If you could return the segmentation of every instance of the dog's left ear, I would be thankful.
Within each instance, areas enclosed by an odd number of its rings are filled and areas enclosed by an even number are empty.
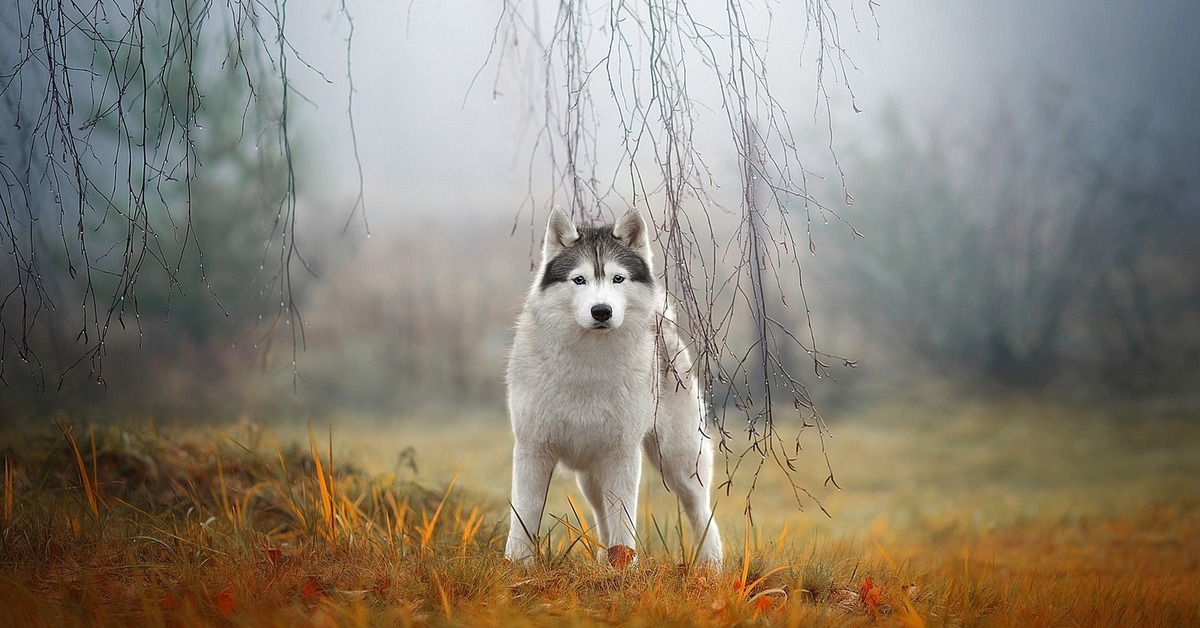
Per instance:
[[[647,224],[640,211],[636,209],[631,209],[618,220],[613,230],[613,235],[626,246],[641,252],[649,253],[649,232]]]

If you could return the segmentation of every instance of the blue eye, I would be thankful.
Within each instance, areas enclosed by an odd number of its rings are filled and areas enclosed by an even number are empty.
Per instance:
[[[615,275],[613,278],[613,283],[617,284],[622,283],[625,279],[625,277],[621,275]]]
[[[581,276],[577,276],[573,278],[572,279],[573,283],[577,285],[582,285],[586,283],[585,277]]]

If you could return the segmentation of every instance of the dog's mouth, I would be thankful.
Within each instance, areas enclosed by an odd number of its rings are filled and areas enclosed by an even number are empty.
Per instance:
[[[591,324],[590,329],[594,331],[606,332],[612,329],[612,325],[608,322],[595,321]]]

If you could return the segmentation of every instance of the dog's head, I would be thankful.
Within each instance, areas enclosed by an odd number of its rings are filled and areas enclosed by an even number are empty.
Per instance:
[[[631,313],[647,315],[651,312],[655,288],[647,224],[638,210],[628,211],[616,224],[598,227],[576,226],[562,209],[554,208],[549,219],[543,247],[541,273],[534,289],[545,299],[569,308],[576,323],[586,329],[604,331],[620,327]]]

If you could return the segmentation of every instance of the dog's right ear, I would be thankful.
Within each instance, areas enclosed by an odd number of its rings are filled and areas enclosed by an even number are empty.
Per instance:
[[[579,237],[577,229],[567,214],[561,207],[555,206],[552,210],[548,221],[543,248],[543,262],[554,258],[559,252],[573,244]]]

